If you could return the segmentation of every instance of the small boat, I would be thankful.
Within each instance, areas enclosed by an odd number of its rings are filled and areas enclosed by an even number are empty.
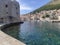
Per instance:
[[[23,24],[25,22],[21,21],[20,23]]]

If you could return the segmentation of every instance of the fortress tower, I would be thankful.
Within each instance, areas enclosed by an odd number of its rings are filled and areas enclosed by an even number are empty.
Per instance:
[[[19,22],[20,20],[19,21],[20,17],[20,10],[19,3],[15,0],[0,0],[0,23],[8,23]]]

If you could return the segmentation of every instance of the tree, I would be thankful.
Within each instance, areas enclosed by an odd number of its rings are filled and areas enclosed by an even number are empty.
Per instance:
[[[45,19],[45,16],[43,16],[41,17]]]
[[[50,17],[50,15],[48,14],[46,14],[46,17]]]

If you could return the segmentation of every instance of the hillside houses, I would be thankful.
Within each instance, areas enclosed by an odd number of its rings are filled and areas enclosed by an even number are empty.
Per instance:
[[[46,20],[44,19],[51,20],[60,20],[60,9],[57,10],[57,9],[53,10],[45,10],[38,13],[38,12],[34,14],[26,14],[25,17],[23,16],[25,15],[21,16],[27,19],[30,20],[39,20],[43,19]]]

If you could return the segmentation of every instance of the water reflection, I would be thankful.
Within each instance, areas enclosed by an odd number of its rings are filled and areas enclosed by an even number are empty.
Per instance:
[[[2,31],[15,38],[19,39],[19,33],[20,25],[14,25],[12,26],[11,26],[8,28],[3,29]]]
[[[20,38],[28,45],[60,45],[60,24],[56,23],[52,23],[44,22],[24,22],[26,23],[22,24],[20,30],[21,28],[19,35],[20,33]]]
[[[60,45],[60,23],[56,23],[42,22],[25,22],[25,23],[20,25],[12,26],[3,30],[3,31],[12,36],[27,44],[28,45]]]

